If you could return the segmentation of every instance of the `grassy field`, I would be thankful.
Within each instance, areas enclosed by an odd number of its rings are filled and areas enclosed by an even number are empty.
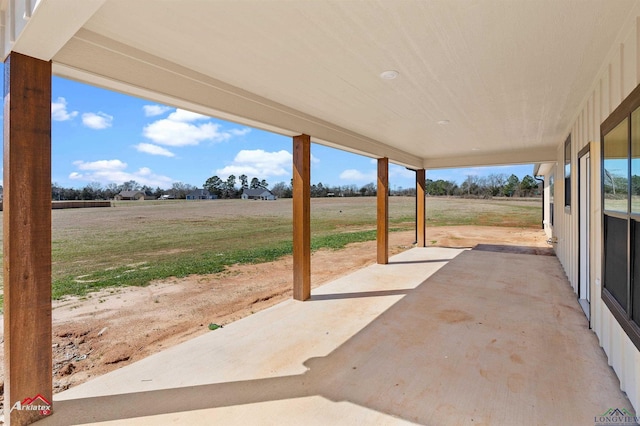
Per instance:
[[[53,298],[71,294],[81,295],[95,289],[114,286],[144,285],[155,279],[219,272],[231,264],[270,261],[291,253],[292,215],[290,198],[271,202],[232,200],[198,201],[121,202],[110,208],[52,210]],[[312,199],[312,250],[325,247],[337,249],[349,243],[375,239],[376,213],[376,197]],[[427,199],[428,226],[457,225],[481,225],[539,227],[541,220],[541,200],[491,200]],[[390,197],[390,229],[394,231],[414,229],[415,199],[408,197]]]

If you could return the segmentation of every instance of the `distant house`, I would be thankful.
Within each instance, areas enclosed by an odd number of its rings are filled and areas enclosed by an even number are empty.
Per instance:
[[[208,200],[217,198],[216,196],[211,194],[208,190],[204,189],[195,189],[195,190],[188,194],[186,197],[187,200]]]
[[[119,194],[115,195],[114,199],[119,201],[128,200],[145,200],[145,193],[142,191],[121,191]]]
[[[244,189],[241,198],[244,200],[275,200],[276,196],[267,189],[261,188],[257,188],[253,189]]]

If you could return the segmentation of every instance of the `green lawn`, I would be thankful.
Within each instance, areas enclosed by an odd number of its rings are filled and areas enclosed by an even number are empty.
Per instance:
[[[53,298],[71,294],[82,295],[92,290],[115,286],[145,285],[156,279],[217,272],[234,263],[255,263],[269,261],[291,253],[292,215],[290,198],[271,202],[232,200],[198,201],[122,202],[111,208],[52,210]],[[312,249],[327,248],[338,249],[349,243],[375,239],[376,213],[376,197],[312,199]],[[541,200],[473,200],[428,198],[427,203],[428,226],[455,225],[485,225],[538,227],[541,220]],[[390,224],[393,231],[414,230],[415,199],[407,197],[390,197]]]

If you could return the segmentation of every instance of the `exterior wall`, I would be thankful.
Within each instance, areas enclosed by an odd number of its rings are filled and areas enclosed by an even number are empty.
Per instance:
[[[543,224],[545,233],[548,238],[553,238],[553,229],[551,221],[551,217],[550,204],[549,202],[551,194],[549,176],[547,175],[544,182],[543,192],[545,200],[545,202],[543,206],[544,212],[543,211],[544,219]]]
[[[555,171],[555,163],[546,163],[534,168],[534,175],[537,177],[541,176],[544,178],[542,192],[544,202],[543,205],[543,229],[550,242],[554,236],[553,229],[553,219],[551,215],[551,206],[554,202],[552,198],[552,183],[551,178]],[[554,180],[555,176],[553,176]]]
[[[557,238],[556,253],[576,294],[579,283],[579,269],[578,152],[590,144],[591,166],[591,204],[590,208],[591,222],[590,234],[591,304],[590,326],[597,336],[610,364],[620,379],[621,389],[626,392],[636,412],[640,412],[640,353],[601,299],[602,273],[602,219],[600,125],[640,82],[640,7],[637,7],[622,28],[617,41],[602,65],[601,71],[590,92],[585,94],[584,102],[576,112],[575,121],[564,137],[571,133],[572,137],[571,162],[571,208],[564,208],[564,139],[559,141],[555,174],[554,234]]]

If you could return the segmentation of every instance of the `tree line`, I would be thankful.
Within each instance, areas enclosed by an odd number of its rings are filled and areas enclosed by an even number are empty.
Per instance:
[[[66,188],[61,186],[56,183],[52,183],[52,200],[110,200],[123,191],[142,191],[146,196],[158,198],[164,195],[169,195],[173,198],[180,199],[185,199],[188,194],[197,188],[193,185],[177,182],[173,183],[169,189],[164,189],[159,187],[153,188],[146,185],[142,185],[133,180],[120,184],[110,183],[103,187],[99,182],[93,182],[88,184],[82,188]]]
[[[225,180],[223,180],[216,175],[209,178],[204,183],[203,187],[211,193],[219,198],[231,199],[234,198],[240,198],[245,189],[268,189],[268,184],[266,180],[253,177],[250,182],[244,173],[237,178],[232,174]],[[240,186],[238,189],[236,186],[238,178]]]
[[[425,190],[428,195],[437,196],[460,196],[486,198],[497,197],[524,197],[539,196],[541,192],[538,181],[528,174],[521,181],[514,173],[509,176],[505,174],[492,174],[485,177],[481,177],[468,175],[463,183],[459,185],[452,181],[438,180],[434,181],[429,179],[426,180],[426,186]]]
[[[244,189],[267,189],[278,198],[292,198],[293,179],[288,183],[282,182],[278,182],[270,187],[266,180],[253,177],[250,181],[246,175],[242,174],[237,179],[235,175],[230,175],[225,181],[217,176],[212,176],[205,181],[204,186],[211,194],[215,194],[219,198],[240,198]],[[360,187],[355,185],[333,186],[326,186],[320,183],[310,185],[310,191],[311,197],[352,196],[375,196],[377,192],[375,184],[369,183]],[[412,193],[415,194],[415,188]],[[235,186],[239,183],[239,187]]]
[[[460,185],[453,181],[439,179],[437,180],[425,179],[425,189],[428,196],[456,196],[481,198],[502,197],[528,197],[540,195],[539,183],[529,175],[520,180],[516,175],[492,174],[486,177],[468,175]],[[167,195],[176,199],[185,199],[188,194],[196,189],[196,186],[175,181],[168,189],[148,187],[133,180],[119,184],[111,183],[105,186],[96,182],[90,183],[82,188],[65,188],[53,182],[52,187],[52,200],[110,200],[123,191],[142,191],[149,197],[156,198]],[[291,198],[293,182],[277,182],[269,188],[267,180],[254,177],[250,179],[243,174],[236,178],[233,174],[224,180],[217,176],[212,176],[204,182],[203,187],[218,198],[227,199],[240,198],[244,189],[269,189],[277,198]],[[361,186],[353,185],[324,185],[320,182],[310,186],[310,195],[315,198],[333,197],[376,196],[378,187],[372,182]],[[390,195],[405,196],[415,196],[416,192],[415,188],[394,187],[390,189]]]

